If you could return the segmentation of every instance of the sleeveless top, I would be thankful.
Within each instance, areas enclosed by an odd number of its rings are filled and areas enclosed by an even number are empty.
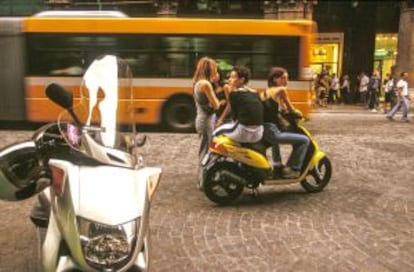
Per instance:
[[[265,95],[265,99],[266,100],[262,101],[263,107],[263,118],[265,123],[273,123],[277,125],[279,128],[279,104],[273,99],[269,97],[268,98],[266,93]]]
[[[205,93],[201,90],[200,91],[199,85],[201,81],[201,80],[194,84],[193,95],[197,111],[201,111],[207,115],[212,115],[214,112],[214,110],[210,105],[208,98]]]

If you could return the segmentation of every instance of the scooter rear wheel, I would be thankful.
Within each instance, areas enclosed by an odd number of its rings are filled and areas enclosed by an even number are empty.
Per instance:
[[[220,205],[226,205],[230,204],[240,197],[243,191],[244,187],[242,183],[232,179],[222,174],[223,170],[230,172],[236,176],[239,170],[237,166],[233,163],[229,162],[219,162],[207,170],[205,177],[203,188],[206,195],[210,200]]]
[[[332,166],[330,161],[327,157],[323,157],[317,164],[314,168],[311,169],[305,179],[304,178],[301,182],[302,187],[308,192],[319,192],[323,190],[325,186],[329,183],[332,173]]]

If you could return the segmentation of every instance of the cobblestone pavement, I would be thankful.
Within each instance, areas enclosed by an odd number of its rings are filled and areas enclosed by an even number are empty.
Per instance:
[[[308,194],[298,185],[265,187],[260,189],[259,196],[254,198],[245,194],[236,205],[229,207],[219,207],[210,202],[196,187],[196,159],[198,140],[196,134],[147,133],[149,138],[143,152],[148,164],[163,166],[164,174],[151,211],[152,243],[152,271],[414,271],[414,188],[413,184],[414,168],[414,123],[393,122],[386,120],[383,114],[375,114],[353,108],[333,112],[321,110],[306,124],[333,163],[333,174],[331,182],[322,193]],[[33,199],[19,203],[0,202],[0,271],[31,271],[36,239],[28,216]],[[0,131],[0,146],[30,137],[28,131]]]

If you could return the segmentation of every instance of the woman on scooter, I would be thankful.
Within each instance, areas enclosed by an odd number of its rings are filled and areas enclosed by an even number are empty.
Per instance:
[[[196,109],[195,129],[201,139],[199,150],[199,163],[201,164],[203,157],[207,154],[209,145],[214,127],[213,120],[216,118],[213,118],[214,112],[220,108],[220,103],[216,96],[213,86],[219,79],[217,63],[212,59],[208,57],[203,57],[198,62],[193,78],[193,87],[194,85],[193,93]],[[199,184],[201,184],[201,171],[199,171]]]
[[[288,111],[298,114],[295,110],[287,95],[287,90],[288,74],[287,70],[281,67],[272,67],[268,79],[268,88],[265,92],[261,93],[261,98],[263,102],[264,114],[264,134],[263,139],[272,146],[272,156],[274,165],[274,169],[282,168],[281,175],[285,178],[295,178],[299,177],[310,141],[305,135],[294,133],[281,131],[280,127],[279,118],[280,111],[279,106],[283,106]],[[280,151],[279,144],[292,144],[292,152],[287,162],[287,166],[283,167]]]
[[[241,66],[235,66],[231,71],[228,82],[231,90],[229,98],[233,122],[221,126],[216,129],[212,135],[217,136],[223,134],[238,142],[245,143],[251,143],[260,141],[263,135],[263,106],[258,93],[244,85],[248,83],[250,76],[250,71],[247,67]]]

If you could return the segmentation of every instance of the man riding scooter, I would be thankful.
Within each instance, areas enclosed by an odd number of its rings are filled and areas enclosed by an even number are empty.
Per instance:
[[[251,89],[246,86],[250,77],[250,71],[247,67],[241,66],[234,66],[230,74],[229,83],[231,91],[229,97],[231,109],[231,114],[233,121],[232,123],[225,124],[217,128],[213,133],[214,137],[223,134],[240,143],[254,143],[260,141],[263,135],[263,107],[259,95],[255,90]]]

